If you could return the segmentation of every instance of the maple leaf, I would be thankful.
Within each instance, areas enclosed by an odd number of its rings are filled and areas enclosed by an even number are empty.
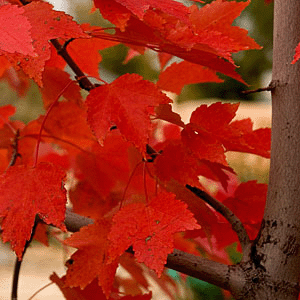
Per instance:
[[[51,55],[49,40],[57,38],[67,39],[74,38],[89,38],[89,36],[83,32],[80,26],[67,15],[64,12],[54,11],[52,5],[45,2],[33,1],[24,7],[24,15],[29,21],[32,27],[31,30],[31,34],[33,41],[34,50],[37,55],[36,57],[26,56],[18,54],[8,56],[9,60],[14,64],[16,68],[21,67],[24,72],[31,78],[32,78],[37,82],[39,86],[42,86],[42,73],[44,69],[45,63],[50,57],[50,53]]]
[[[149,116],[151,112],[150,108],[157,106],[162,103],[168,103],[172,101],[164,94],[157,89],[153,83],[145,80],[140,76],[136,74],[126,74],[116,79],[113,83],[103,85],[92,90],[88,96],[86,102],[88,109],[88,121],[97,138],[102,146],[107,133],[113,125],[116,125],[125,138],[130,141],[140,150],[144,152],[150,136],[151,128],[151,124]]]
[[[199,83],[204,82],[224,82],[216,74],[216,72],[202,66],[198,65],[185,61],[178,63],[174,63],[165,70],[160,73],[158,83],[157,81],[157,86],[161,89],[173,92],[179,95],[183,87],[187,84]]]
[[[97,7],[100,11],[103,17],[104,18],[108,20],[112,23],[116,25],[123,32],[125,28],[129,19],[130,19],[131,15],[130,11],[124,6],[114,1],[108,0],[94,0],[95,7]]]
[[[233,196],[229,197],[222,202],[231,209],[240,219],[243,223],[248,225],[260,223],[263,217],[268,185],[266,184],[260,184],[253,180],[253,181],[244,182],[239,185],[235,191]]]
[[[188,12],[188,11],[187,7],[180,3],[176,2],[172,0],[163,0],[165,1],[157,0],[112,0],[119,3],[124,6],[140,19],[143,19],[144,16],[146,11],[151,7],[157,9],[159,9],[164,12],[177,17],[180,19],[187,20]]]
[[[50,143],[54,143],[58,145],[63,149],[67,150],[69,155],[80,152],[85,149],[91,146],[96,140],[87,123],[86,118],[86,111],[84,106],[80,107],[74,103],[62,101],[57,103],[53,108],[44,125],[43,134],[43,141]],[[38,135],[45,116],[40,116],[39,118],[28,123],[28,124],[21,133],[21,136],[28,137],[37,137]],[[28,139],[21,139],[19,145],[21,152],[23,161],[29,155],[24,155],[23,150],[29,153],[28,150],[35,146],[36,141],[32,139],[32,141],[28,141]],[[74,122],[74,116],[76,116],[76,122]],[[29,143],[33,144],[30,147]],[[33,152],[31,149],[31,156]]]
[[[181,38],[177,37],[177,39],[181,42],[179,46],[176,42],[171,40],[167,40],[162,34],[159,29],[153,28],[145,22],[142,22],[137,19],[130,19],[125,31],[123,33],[120,29],[116,28],[114,34],[96,31],[90,34],[95,37],[121,42],[130,45],[143,46],[158,52],[167,53],[181,58],[187,61],[205,66],[217,72],[220,72],[237,80],[243,83],[245,83],[239,74],[235,72],[236,67],[232,62],[226,61],[220,56],[221,54],[206,45],[197,44],[196,41],[193,45],[188,44],[185,48]],[[190,42],[190,38],[185,38],[185,40]],[[158,22],[154,20],[153,23]]]
[[[203,104],[195,110],[191,115],[190,122],[182,132],[182,142],[201,159],[206,159],[212,162],[220,163],[226,166],[227,165],[224,153],[225,149],[228,151],[235,151],[251,153],[266,157],[270,157],[270,144],[271,132],[269,128],[261,129],[253,131],[252,126],[253,125],[250,119],[231,122],[238,108],[239,104],[233,104],[217,102],[209,106]]]
[[[242,50],[255,49],[261,49],[261,47],[251,38],[247,35],[247,30],[235,26],[231,26],[232,23],[249,4],[251,1],[241,2],[217,0],[211,3],[206,5],[199,10],[196,5],[191,7],[191,12],[189,19],[197,36],[197,41],[207,45],[216,50],[225,58],[231,61],[231,53],[237,52]]]
[[[13,53],[17,52],[24,55],[28,55],[35,56],[34,50],[32,44],[33,43],[30,32],[31,26],[26,16],[23,15],[24,11],[24,8],[9,4],[0,6],[0,55],[6,52]]]
[[[52,224],[62,230],[66,230],[64,223],[66,198],[66,190],[61,188],[62,181],[65,175],[64,171],[48,163],[39,163],[36,168],[31,168],[21,165],[10,167],[0,178],[0,215],[3,219],[1,225],[3,231],[2,238],[4,242],[10,241],[13,249],[16,253],[19,260],[21,260],[25,244],[30,238],[36,215],[38,214],[43,221],[48,224]]]
[[[117,42],[94,38],[90,38],[88,39],[84,38],[80,38],[73,41],[68,45],[68,52],[77,65],[84,71],[84,73],[95,77],[99,77],[99,64],[102,60],[102,56],[100,55],[99,51],[107,48],[112,47],[118,44]],[[103,30],[103,28],[96,26],[92,26],[88,24],[80,24],[81,27],[88,35],[89,31],[98,30]]]
[[[60,93],[71,81],[70,76],[68,73],[60,69],[52,67],[45,67],[43,74],[43,86],[40,90],[42,95],[45,109],[46,109],[55,101],[57,97]],[[83,101],[82,97],[80,93],[80,88],[75,81],[64,91],[63,95],[66,99],[70,101],[80,105]]]
[[[50,276],[50,280],[56,284],[62,292],[64,296],[67,300],[94,300],[97,294],[97,300],[148,300],[152,299],[152,292],[149,292],[148,294],[132,296],[131,295],[123,296],[119,295],[123,293],[121,293],[114,287],[113,292],[110,297],[106,297],[99,286],[96,280],[93,280],[85,289],[81,289],[77,287],[72,288],[65,286],[66,276],[63,276],[61,279],[55,272]]]
[[[105,295],[109,297],[114,279],[117,266],[119,261],[115,259],[108,263],[108,254],[109,242],[106,235],[110,232],[111,224],[108,220],[101,219],[92,224],[81,228],[79,232],[74,234],[64,242],[65,244],[79,249],[72,256],[73,263],[69,265],[65,283],[67,287],[75,287],[79,286],[82,290],[96,278],[98,278],[98,283],[102,288]]]
[[[185,127],[185,125],[181,119],[180,115],[172,111],[172,108],[170,104],[160,104],[155,110],[156,115],[155,118],[163,120],[171,123],[181,127]]]
[[[167,259],[167,255],[172,252],[174,247],[173,243],[174,233],[182,231],[200,228],[193,216],[193,214],[187,209],[187,205],[179,200],[176,201],[174,193],[160,192],[156,197],[152,198],[149,204],[135,203],[123,207],[113,218],[114,223],[108,236],[111,243],[109,254],[112,260],[121,255],[128,247],[132,245],[137,260],[146,264],[149,268],[154,269],[160,277]]]

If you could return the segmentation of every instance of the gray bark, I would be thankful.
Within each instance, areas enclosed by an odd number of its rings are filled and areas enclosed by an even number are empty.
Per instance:
[[[299,62],[294,65],[291,64],[295,49],[300,39],[300,0],[275,0],[274,17],[274,38],[272,86],[274,87],[272,91],[272,136],[271,157],[270,178],[265,212],[260,233],[253,245],[249,262],[241,265],[246,275],[247,281],[241,293],[234,293],[237,299],[282,299],[291,300],[298,299],[298,285],[300,270],[300,257],[299,253],[300,239],[300,105],[300,66]]]

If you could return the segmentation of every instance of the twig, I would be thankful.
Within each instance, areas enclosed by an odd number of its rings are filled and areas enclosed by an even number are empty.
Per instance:
[[[13,139],[12,147],[13,149],[11,158],[10,162],[8,166],[8,168],[15,165],[17,158],[21,156],[19,152],[18,151],[18,145],[20,134],[20,133],[19,129],[18,129],[15,134],[14,141]]]
[[[12,286],[11,300],[17,300],[18,298],[18,286],[20,271],[23,260],[24,255],[33,238],[36,228],[38,221],[38,219],[36,218],[32,231],[30,239],[27,241],[26,242],[22,255],[22,260],[19,260],[17,256],[14,269]]]
[[[266,91],[272,91],[278,84],[278,82],[276,81],[271,81],[269,85],[267,87],[255,89],[253,90],[242,91],[241,93],[247,95],[253,93],[261,92]]]
[[[204,191],[200,190],[199,188],[193,187],[189,185],[186,185],[187,188],[217,211],[218,212],[225,217],[227,221],[231,224],[232,228],[236,233],[240,242],[243,252],[244,257],[248,257],[250,254],[251,242],[246,230],[239,218],[226,206],[222,203],[217,200]]]
[[[76,79],[77,79],[81,88],[86,90],[89,91],[95,87],[82,71],[72,58],[68,53],[66,47],[61,45],[57,39],[55,39],[50,40],[50,41],[55,48],[56,48],[57,52],[66,62],[76,75]]]

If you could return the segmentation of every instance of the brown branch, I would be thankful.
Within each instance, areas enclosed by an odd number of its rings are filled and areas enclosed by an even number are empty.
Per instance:
[[[231,224],[232,228],[236,233],[240,242],[243,252],[244,259],[249,257],[250,253],[251,245],[250,239],[242,223],[238,217],[226,206],[222,203],[217,200],[204,191],[203,191],[198,188],[187,185],[185,186],[197,196],[208,204],[223,216],[225,217],[227,221]]]
[[[57,39],[52,39],[51,41],[52,45],[56,48],[57,52],[66,62],[76,75],[76,79],[78,80],[80,87],[88,91],[89,91],[95,87],[90,81],[79,67],[68,53],[66,47],[67,46],[62,46]]]
[[[50,41],[55,48],[56,48],[57,52],[66,62],[76,75],[76,80],[78,81],[81,88],[86,90],[89,91],[95,87],[90,81],[68,53],[66,47],[67,49],[67,45],[74,39],[71,39],[68,41],[63,45],[61,45],[59,41],[56,39],[51,39]],[[28,1],[29,0],[20,0],[20,1],[24,6],[32,2],[32,0]]]
[[[226,290],[230,290],[232,286],[243,285],[244,283],[244,277],[242,274],[236,275],[236,271],[233,270],[240,268],[237,266],[230,266],[223,264],[207,259],[200,257],[175,249],[173,253],[169,254],[167,260],[166,267],[180,272],[187,275],[197,278],[218,286]],[[81,216],[75,213],[70,209],[67,208],[65,222],[67,229],[71,232],[75,232],[79,231],[81,227],[86,226],[93,223],[93,220],[89,218]],[[129,252],[133,252],[129,248]]]
[[[267,87],[255,89],[253,90],[242,91],[241,93],[247,95],[253,93],[261,92],[266,91],[271,91],[275,89],[275,88],[278,84],[279,83],[275,81],[271,81],[269,85]]]

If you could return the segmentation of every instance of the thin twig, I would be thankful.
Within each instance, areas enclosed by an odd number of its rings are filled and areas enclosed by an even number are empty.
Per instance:
[[[13,149],[11,158],[10,162],[8,166],[8,168],[15,165],[17,158],[21,156],[19,152],[18,151],[18,145],[20,134],[20,133],[19,129],[18,129],[15,134],[14,141],[13,139],[12,147]]]
[[[231,224],[232,228],[236,233],[240,242],[243,252],[244,256],[248,257],[250,254],[251,242],[246,230],[239,218],[226,206],[222,203],[217,200],[204,191],[199,189],[200,188],[193,187],[189,185],[186,185],[187,190],[188,189],[208,204],[223,216],[224,216],[227,221]]]
[[[56,39],[49,40],[55,48],[56,48],[57,52],[66,62],[76,75],[76,79],[78,79],[79,84],[81,88],[86,90],[89,91],[95,87],[79,67],[68,53],[66,47],[60,44],[58,40]]]
[[[33,227],[30,239],[27,241],[26,241],[22,255],[22,260],[19,260],[18,256],[17,258],[16,258],[14,270],[13,277],[12,287],[11,300],[17,300],[18,298],[18,286],[20,271],[23,260],[25,253],[33,238],[36,228],[38,221],[38,219],[36,219]]]
[[[267,87],[255,89],[253,90],[247,90],[240,92],[243,94],[247,95],[253,93],[261,92],[266,91],[272,91],[278,84],[278,82],[276,81],[271,81],[269,85]]]
[[[252,90],[245,90],[241,92],[242,94],[246,95],[259,92],[267,91],[271,91],[272,89],[272,87],[268,86],[269,87],[260,88]]]

